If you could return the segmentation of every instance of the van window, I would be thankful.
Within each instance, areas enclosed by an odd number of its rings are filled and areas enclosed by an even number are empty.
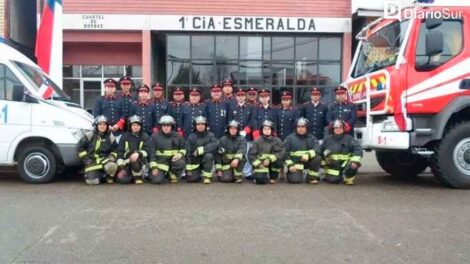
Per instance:
[[[426,28],[424,20],[421,24],[419,36],[417,44],[416,55],[416,62],[415,67],[417,71],[427,71],[432,70],[444,64],[453,58],[461,52],[463,48],[463,36],[462,21],[456,20],[444,20],[441,25],[436,28],[429,30]],[[442,32],[444,41],[443,46],[443,52],[434,56],[430,57],[425,54],[425,42],[426,34],[432,31],[438,31]]]
[[[8,67],[2,64],[0,64],[0,100],[12,100],[13,88],[14,90],[14,85],[21,84],[21,83],[13,73]]]

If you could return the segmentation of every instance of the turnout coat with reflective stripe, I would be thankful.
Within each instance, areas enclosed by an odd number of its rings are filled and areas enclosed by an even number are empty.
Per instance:
[[[110,154],[113,155],[115,159],[117,158],[116,153],[117,147],[117,143],[114,137],[110,132],[100,135],[95,132],[87,132],[80,140],[77,145],[77,150],[79,157],[83,160],[90,159],[98,163],[103,160],[108,158]]]
[[[292,133],[285,139],[284,144],[286,148],[287,155],[286,164],[288,166],[299,163],[302,156],[308,153],[309,159],[311,159],[319,155],[320,151],[320,146],[317,140],[313,135],[308,133],[302,136],[295,132]]]
[[[184,138],[174,131],[168,134],[166,134],[161,131],[157,133],[152,135],[152,141],[156,164],[152,164],[158,168],[165,171],[168,171],[170,160],[175,154],[180,153],[183,157],[186,155],[185,142]]]
[[[332,160],[349,161],[360,163],[363,153],[362,149],[358,141],[348,134],[341,135],[330,135],[325,138],[321,147],[321,153],[324,154],[326,150],[329,154],[329,155]]]
[[[118,149],[118,159],[127,159],[134,153],[139,153],[140,157],[149,161],[153,160],[154,156],[153,152],[151,148],[151,137],[144,132],[140,132],[135,134],[129,131],[123,134],[119,142]]]

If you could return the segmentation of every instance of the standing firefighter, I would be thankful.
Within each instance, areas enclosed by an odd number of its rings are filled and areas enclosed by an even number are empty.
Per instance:
[[[142,131],[143,120],[138,116],[134,115],[129,118],[129,126],[128,131],[123,134],[119,142],[118,151],[118,161],[119,171],[117,175],[117,181],[126,184],[131,183],[134,178],[135,184],[143,184],[143,171],[144,165],[148,163],[150,159],[153,160],[153,154],[151,150],[151,137]]]
[[[242,172],[246,161],[245,156],[247,148],[247,143],[246,139],[242,136],[240,136],[241,125],[236,121],[232,119],[227,126],[226,131],[226,135],[221,138],[219,144],[218,153],[216,161],[216,168],[218,176],[222,182],[232,182],[235,180],[236,183],[242,183]]]
[[[78,154],[85,164],[85,180],[87,184],[92,185],[99,184],[104,172],[106,175],[108,183],[112,183],[117,170],[117,166],[116,162],[117,158],[117,154],[115,151],[117,148],[116,138],[108,130],[109,124],[108,120],[105,116],[101,115],[96,117],[94,122],[95,132],[87,132],[83,138],[78,142],[77,147]]]
[[[308,119],[301,117],[296,122],[295,132],[291,134],[285,139],[284,144],[286,148],[287,156],[285,163],[288,169],[287,178],[288,182],[293,183],[301,183],[303,180],[303,171],[307,169],[307,182],[311,184],[317,184],[319,181],[319,171],[321,163],[320,147],[317,138],[308,132],[309,124]]]
[[[345,184],[350,185],[354,184],[355,175],[357,174],[358,169],[361,165],[362,149],[356,139],[345,133],[345,129],[346,125],[344,121],[337,119],[331,125],[332,134],[326,137],[321,147],[321,153],[322,153],[326,164],[325,168],[326,180],[331,183],[339,183],[343,181]]]
[[[265,184],[268,182],[275,183],[280,171],[282,167],[282,161],[285,155],[285,148],[281,140],[277,137],[273,136],[274,128],[274,122],[267,120],[262,122],[260,128],[261,132],[261,136],[253,142],[248,154],[248,157],[254,169],[254,179],[256,184]]]
[[[207,130],[207,119],[203,116],[198,116],[194,119],[193,126],[193,133],[188,136],[186,143],[187,158],[186,173],[186,178],[188,182],[199,182],[202,176],[205,184],[210,184],[212,177],[212,169],[215,156],[218,146],[218,142],[213,133],[208,131]]]
[[[185,161],[184,156],[186,155],[185,142],[184,138],[175,131],[176,125],[175,119],[171,116],[165,115],[160,118],[159,123],[160,128],[158,132],[153,134],[152,137],[153,146],[152,151],[155,151],[155,161],[150,164],[153,173],[150,176],[151,182],[158,184],[163,183],[167,178],[172,183],[177,183],[185,168]]]
[[[356,120],[356,114],[357,110],[355,104],[348,101],[348,89],[343,86],[339,86],[334,89],[335,95],[335,102],[330,105],[328,109],[326,120],[330,126],[334,120],[340,119],[345,123],[344,132],[350,134],[352,137],[354,134],[354,128]]]

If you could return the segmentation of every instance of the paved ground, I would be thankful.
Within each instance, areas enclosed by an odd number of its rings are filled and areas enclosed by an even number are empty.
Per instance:
[[[263,186],[246,183],[241,185],[216,183],[209,186],[183,183],[176,185],[153,186],[149,184],[138,186],[105,185],[93,187],[85,186],[80,179],[64,179],[47,185],[27,185],[11,175],[0,178],[0,263],[470,263],[470,214],[469,191],[447,189],[442,187],[428,174],[411,181],[398,180],[377,171],[372,161],[364,170],[355,186],[321,184],[317,186],[280,184]]]

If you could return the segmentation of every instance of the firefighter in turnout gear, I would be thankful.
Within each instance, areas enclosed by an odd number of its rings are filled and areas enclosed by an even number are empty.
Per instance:
[[[181,110],[181,118],[180,118],[182,129],[184,133],[184,137],[187,138],[191,133],[193,129],[193,121],[195,117],[200,116],[205,116],[206,112],[206,105],[200,102],[201,98],[201,93],[200,89],[196,88],[191,88],[190,93],[189,102],[184,104]]]
[[[354,134],[354,127],[356,120],[357,109],[354,103],[348,101],[347,88],[342,86],[339,86],[334,89],[336,101],[329,106],[327,115],[327,119],[328,125],[331,125],[333,121],[339,119],[344,121],[345,125],[345,132],[353,136]]]
[[[227,108],[228,102],[222,101],[222,89],[219,85],[215,84],[210,89],[211,94],[211,98],[206,103],[206,115],[208,123],[208,129],[215,135],[217,139],[220,139],[224,134],[227,123]]]
[[[277,135],[283,142],[294,130],[295,121],[299,118],[299,112],[296,108],[292,106],[292,94],[286,90],[281,93],[281,106],[276,112],[275,120],[277,125],[276,132],[277,130]]]
[[[117,96],[120,101],[121,99],[121,102],[122,112],[125,118],[127,118],[131,116],[132,106],[133,103],[139,99],[136,96],[132,94],[131,89],[132,89],[134,84],[132,79],[128,76],[124,76],[119,79],[119,85],[121,89],[121,91]]]
[[[194,120],[193,124],[194,132],[187,137],[186,146],[187,155],[186,176],[187,182],[199,182],[203,177],[205,185],[211,183],[212,175],[212,168],[218,146],[218,141],[212,132],[207,131],[207,119],[203,116],[197,116]]]
[[[113,183],[115,175],[117,171],[117,166],[116,162],[117,158],[117,153],[115,152],[117,148],[117,143],[115,137],[108,130],[109,125],[108,120],[105,116],[102,115],[95,118],[94,125],[95,130],[92,132],[87,132],[79,142],[78,141],[77,148],[79,158],[82,159],[85,165],[85,182],[90,185],[95,185],[99,184],[103,174],[106,174],[107,183]]]
[[[123,134],[119,142],[118,149],[118,160],[117,162],[119,169],[116,177],[118,182],[126,184],[130,183],[134,180],[135,184],[143,184],[143,171],[144,165],[148,164],[149,161],[153,161],[154,157],[151,144],[151,137],[142,131],[143,120],[139,116],[133,115],[128,119],[129,126],[128,131]]]
[[[155,106],[153,102],[149,99],[150,93],[150,89],[146,84],[142,84],[137,88],[139,100],[134,102],[132,110],[130,115],[137,115],[142,119],[143,125],[142,129],[147,135],[151,135],[157,122],[155,111]]]
[[[240,124],[236,121],[232,119],[227,126],[226,131],[226,135],[221,138],[219,142],[218,153],[216,160],[216,167],[217,175],[222,182],[231,182],[242,183],[242,172],[244,165],[246,161],[245,156],[247,148],[247,142],[245,138],[239,135],[241,128]]]
[[[311,101],[305,103],[301,106],[300,113],[301,116],[307,118],[309,122],[309,133],[312,133],[318,140],[322,140],[324,137],[325,130],[328,125],[326,119],[328,109],[327,105],[320,101],[321,97],[321,91],[318,87],[313,87],[310,92]]]
[[[339,119],[332,122],[331,128],[331,135],[329,135],[325,138],[320,150],[323,155],[325,166],[326,181],[333,183],[338,183],[343,182],[348,185],[354,184],[354,180],[360,166],[363,153],[362,149],[358,141],[348,134],[345,133],[345,122]]]
[[[109,130],[116,136],[120,135],[125,125],[125,117],[122,110],[122,106],[121,101],[116,95],[116,88],[117,82],[113,79],[110,78],[103,81],[105,88],[105,95],[98,97],[95,101],[93,109],[93,113],[94,117],[98,116],[103,115],[108,119],[109,125]]]
[[[288,169],[287,176],[288,183],[301,183],[303,180],[303,171],[307,170],[307,176],[306,181],[311,184],[317,184],[319,181],[319,171],[322,158],[320,152],[320,146],[318,140],[308,131],[309,125],[308,119],[301,117],[296,122],[296,130],[285,139],[284,144],[286,148],[287,156],[285,163]]]
[[[177,183],[185,168],[185,154],[186,156],[185,142],[184,138],[175,131],[176,123],[174,118],[169,115],[165,115],[160,118],[159,122],[160,130],[152,135],[152,142],[153,146],[151,150],[155,152],[155,161],[150,162],[150,167],[152,171],[151,175],[149,176],[152,183],[158,184],[162,183],[167,179],[172,183]]]
[[[282,161],[285,156],[285,148],[282,141],[277,137],[273,135],[274,131],[274,122],[267,120],[263,122],[259,128],[261,131],[261,136],[254,141],[248,153],[248,158],[254,169],[254,180],[256,184],[275,183],[280,171],[283,166]]]

